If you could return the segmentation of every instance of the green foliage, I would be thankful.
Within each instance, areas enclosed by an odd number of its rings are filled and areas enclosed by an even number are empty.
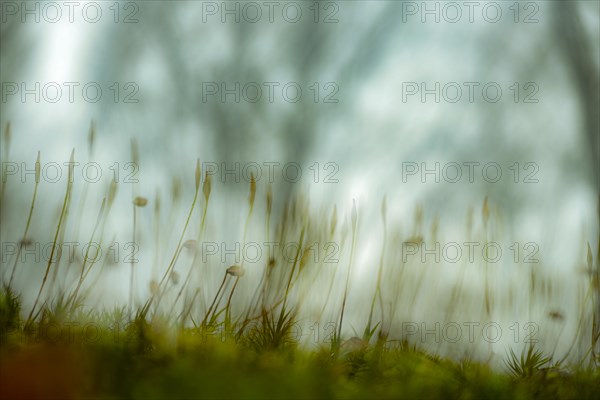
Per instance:
[[[292,310],[286,311],[284,306],[277,317],[271,312],[264,310],[258,323],[250,323],[250,327],[244,337],[244,341],[252,348],[257,351],[272,350],[287,348],[296,344],[296,339],[294,336],[294,314]]]
[[[324,347],[310,351],[288,346],[275,347],[274,335],[278,320],[272,317],[242,335],[241,341],[225,340],[218,334],[203,335],[196,329],[184,329],[171,342],[160,325],[155,326],[138,317],[120,330],[114,328],[122,317],[119,311],[103,315],[108,325],[100,327],[101,337],[84,336],[85,329],[75,329],[60,342],[40,334],[32,347],[7,346],[0,363],[3,384],[0,390],[1,398],[13,398],[30,394],[39,397],[48,392],[58,397],[163,398],[391,398],[405,399],[420,398],[444,399],[449,398],[482,399],[488,398],[557,399],[591,399],[600,387],[600,375],[596,369],[583,369],[567,372],[543,368],[548,359],[532,348],[518,358],[513,352],[510,358],[519,374],[519,380],[492,370],[487,365],[468,360],[456,362],[403,345],[364,346],[362,339],[354,338],[340,345],[339,357],[334,357]],[[33,388],[16,374],[35,373],[38,384]],[[12,334],[13,343],[24,343],[23,339]],[[56,376],[54,370],[60,367],[61,374]],[[282,326],[292,320],[287,316]],[[29,364],[23,365],[24,356]]]
[[[534,345],[528,346],[527,352],[523,351],[519,358],[511,348],[510,353],[505,361],[506,364],[511,374],[516,377],[523,378],[531,377],[538,373],[543,366],[549,364],[552,358],[548,357],[545,357],[542,351],[535,349]]]
[[[13,292],[9,286],[4,286],[0,293],[0,343],[4,343],[9,333],[10,332],[17,329],[20,324],[20,313],[21,305],[19,296]]]

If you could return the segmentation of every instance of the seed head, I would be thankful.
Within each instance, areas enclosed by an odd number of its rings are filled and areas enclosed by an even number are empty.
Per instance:
[[[334,208],[332,214],[331,220],[331,224],[330,235],[334,236],[333,235],[337,226],[337,208],[334,204]]]
[[[439,218],[437,217],[435,217],[431,225],[431,232],[433,240],[435,241],[436,239],[439,228]]]
[[[423,209],[422,205],[418,205],[415,210],[414,219],[414,221],[416,229],[420,229],[422,227],[423,219]]]
[[[179,200],[181,196],[181,182],[179,178],[175,177],[172,182],[171,192],[174,200],[175,201]]]
[[[269,215],[271,214],[273,197],[272,188],[271,184],[269,184],[267,191],[266,199],[267,201],[267,212]]]
[[[159,190],[158,192],[158,189],[155,197],[154,208],[154,212],[158,215],[160,211],[160,207],[161,201]]]
[[[482,215],[484,223],[486,225],[489,219],[490,212],[488,199],[487,195],[484,199],[482,210]]]
[[[565,317],[564,316],[561,312],[557,311],[552,311],[548,313],[548,317],[556,321],[560,321],[564,320]]]
[[[253,173],[251,173],[250,188],[250,193],[249,200],[250,208],[252,208],[254,204],[256,191],[256,182]]]
[[[5,131],[4,134],[5,145],[8,147],[10,144],[12,135],[11,134],[11,124],[9,121],[6,125]]]
[[[301,272],[308,263],[309,259],[309,258],[312,254],[310,247],[306,249],[302,249],[301,251],[303,250],[302,256],[300,262],[300,270]]]
[[[404,241],[404,243],[408,244],[412,244],[419,245],[425,242],[422,236],[420,235],[415,235],[411,237]]]
[[[470,235],[473,225],[473,217],[474,211],[472,206],[470,207],[469,207],[467,215],[467,228],[469,235]]]
[[[150,283],[150,291],[152,295],[157,295],[159,291],[159,285],[157,281],[155,280],[151,280]]]
[[[137,207],[144,207],[147,205],[148,201],[146,198],[139,196],[138,196],[133,200],[133,204]]]
[[[33,244],[33,240],[31,238],[25,237],[21,239],[19,243],[21,247],[27,247]]]
[[[206,201],[208,201],[210,196],[211,190],[211,176],[206,171],[203,187],[203,192],[205,200]]]
[[[190,240],[185,241],[183,245],[185,248],[191,251],[195,250],[197,247],[197,241],[193,239],[188,239]]]
[[[94,120],[92,118],[88,137],[88,143],[89,153],[92,154],[94,146],[96,133],[96,125]]]
[[[243,267],[237,265],[233,265],[228,268],[227,267],[226,273],[231,275],[233,276],[240,277],[244,275],[245,273],[245,269],[244,271]]]
[[[200,163],[198,159],[197,161],[195,173],[195,183],[196,191],[198,191],[201,177],[201,172]]]
[[[39,183],[40,179],[40,169],[41,171],[40,164],[40,153],[38,150],[38,153],[35,165],[35,182],[38,183]]]
[[[72,184],[73,180],[74,170],[74,153],[75,149],[73,147],[72,152],[70,158],[68,170],[68,185]]]
[[[131,155],[132,161],[136,166],[139,165],[139,150],[137,142],[135,138],[132,138],[131,143]]]

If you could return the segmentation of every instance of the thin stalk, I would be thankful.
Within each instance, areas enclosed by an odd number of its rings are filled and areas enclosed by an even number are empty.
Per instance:
[[[160,196],[158,191],[155,198],[154,209],[154,244],[156,242],[154,259],[152,269],[152,280],[156,277],[158,273],[158,268],[160,257],[160,246],[158,245],[160,242]]]
[[[180,326],[183,328],[185,322],[184,322],[191,312],[192,309],[195,301],[198,295],[200,290],[198,289],[197,288],[187,307],[187,310],[185,303],[182,312],[178,317],[179,320],[180,318]]]
[[[236,278],[233,286],[227,301],[225,309],[226,314],[225,319],[227,321],[229,321],[230,317],[230,309],[231,301],[238,283],[240,278],[239,276],[236,276]]]
[[[5,129],[4,138],[4,152],[5,150],[4,158],[4,162],[7,163],[9,162],[9,153],[11,138],[11,127],[10,122],[8,122]],[[4,209],[2,206],[4,203],[4,195],[7,183],[7,171],[4,169],[2,169],[2,185],[0,191],[0,210]]]
[[[100,268],[100,270],[93,281],[89,284],[87,289],[85,291],[89,291],[97,285],[99,280],[102,275],[102,273],[105,269],[109,261],[108,255],[107,257],[105,257],[103,262]],[[93,263],[86,271],[84,275],[83,280],[85,281],[91,270],[94,265]],[[111,243],[116,244],[116,237],[112,237]],[[102,240],[100,243],[100,249],[102,246]],[[109,246],[109,250],[110,248],[112,246]],[[86,295],[82,295],[83,297]]]
[[[294,261],[290,275],[287,284],[279,319],[278,324],[283,321],[283,318],[285,313],[289,292],[291,286],[292,278],[296,269],[298,262],[299,255],[301,251],[302,246],[305,232],[304,226],[301,231],[298,248],[295,256]]]
[[[82,218],[84,207],[86,203],[88,195],[90,184],[89,180],[84,180],[83,188],[77,212],[76,222],[73,233],[73,237],[78,238],[83,218]],[[89,134],[88,135],[89,156],[93,161],[93,153],[95,133],[96,128],[95,125],[95,121],[92,120],[91,122]],[[74,259],[74,254],[75,250],[74,248],[72,254],[69,260],[69,267]]]
[[[321,320],[326,308],[330,298],[333,286],[337,272],[338,269],[336,264],[336,266],[333,272],[328,290],[326,292],[326,297],[319,315],[318,320],[319,321]],[[340,249],[343,249],[345,244],[346,236],[345,238],[345,234],[341,239]],[[329,238],[329,241],[332,241],[333,238],[334,230],[331,230]]]
[[[36,162],[36,176],[34,190],[29,212],[23,236],[23,240],[25,240],[27,236],[31,221],[36,199],[40,178],[39,180],[40,162],[40,153],[38,150],[38,154]],[[21,242],[14,262],[8,286],[10,287],[13,280],[18,260],[19,260],[21,252],[23,246]]]
[[[70,298],[71,298],[74,304],[75,304],[80,289],[86,275],[85,273],[87,264],[89,259],[89,252],[92,244],[95,237],[96,232],[100,224],[104,210],[106,202],[106,198],[104,198],[102,202],[94,228],[87,247],[86,252],[82,266],[81,271],[80,277],[77,284],[76,288]]]
[[[129,308],[129,318],[131,321],[133,307],[134,295],[133,296],[134,290],[134,275],[135,271],[134,266],[134,258],[132,255],[130,265],[130,285]],[[135,246],[136,240],[136,231],[137,225],[136,216],[137,212],[135,203],[133,206],[133,227],[132,242]]]
[[[132,320],[133,306],[133,298],[134,276],[134,258],[132,255],[131,261],[129,300],[129,313],[128,311],[129,320]],[[136,243],[135,239],[136,231],[136,193],[135,189],[136,187],[135,182],[132,182],[131,189],[133,209],[133,224],[132,243],[135,247]],[[130,149],[131,153],[131,158],[133,165],[139,167],[140,162],[138,145],[136,139],[132,137],[131,141],[131,145]]]
[[[242,245],[245,246],[247,234],[247,231],[251,216],[253,211],[255,190],[256,190],[255,183],[253,175],[251,177],[250,208],[246,219],[243,236]],[[236,276],[235,281],[227,301],[225,311],[225,320],[229,322],[230,314],[230,307],[231,301],[235,292],[240,276]],[[242,258],[241,265],[243,268],[245,260],[246,259]]]
[[[113,180],[109,188],[107,199],[106,217],[102,221],[102,226],[100,232],[100,237],[99,248],[102,248],[105,229],[106,227],[107,218],[110,213],[116,194],[116,184]],[[108,261],[108,257],[105,258],[100,271],[95,281],[92,282],[91,286],[95,285],[101,275],[101,272],[104,268]],[[83,280],[85,280],[91,271],[95,263],[92,264],[85,272],[83,276]],[[115,237],[110,243],[115,243]],[[117,261],[115,259],[115,264]]]
[[[200,325],[205,327],[205,324],[216,302],[218,297],[226,282],[227,278],[227,271],[224,276],[223,280],[216,294],[214,299],[209,308],[205,316]]]
[[[182,242],[187,229],[198,198],[198,188],[197,186],[192,203],[183,229],[180,236],[179,240],[172,258],[168,267],[159,283],[159,289],[162,288],[163,285],[173,268],[180,252]],[[152,295],[148,300],[142,309],[142,314],[146,313],[154,300],[155,296],[156,295]],[[159,297],[156,306],[157,308],[162,296],[163,291],[159,290]]]
[[[581,334],[581,330],[583,326],[585,318],[585,311],[586,313],[585,307],[581,306],[581,314],[578,320],[574,339],[566,353],[563,357],[559,362],[560,365],[566,360],[574,348],[577,342],[579,337]],[[589,302],[593,302],[592,298],[593,294],[593,289],[591,284],[584,297],[583,304],[587,304]]]
[[[226,293],[229,286],[229,281],[227,281],[224,288],[221,293],[218,299],[210,317],[210,321],[213,321],[217,315],[218,315],[224,310],[219,311],[219,304],[220,306],[222,300]]]
[[[169,287],[162,287],[159,283],[158,294],[154,295],[149,299],[143,309],[143,310],[147,310],[153,300],[155,296],[157,297],[156,302],[154,307],[156,313],[158,310],[158,308],[161,302],[164,295],[167,291]],[[176,265],[179,258],[184,249],[183,247],[180,247],[176,256],[175,259],[174,265]]]
[[[171,314],[174,312],[176,305],[184,290],[187,286],[190,280],[194,265],[196,265],[197,258],[200,253],[199,248],[202,239],[204,234],[205,228],[205,220],[207,212],[208,204],[208,198],[203,208],[203,212],[200,229],[197,239],[197,247],[194,252],[194,256],[187,273],[184,281],[178,293],[174,302],[171,310]]]
[[[57,255],[56,268],[55,266],[50,282],[49,293],[56,283],[58,279],[58,273],[61,267],[61,263],[63,259],[62,255],[63,255],[61,250]],[[57,243],[61,246],[64,242],[65,237],[67,228],[64,225],[60,233],[60,236]],[[67,220],[69,216],[69,210],[71,203],[71,198],[70,196],[64,219]],[[71,255],[69,254],[68,258],[71,258]]]
[[[372,319],[376,300],[377,297],[379,300],[382,315],[381,325],[383,325],[383,317],[384,309],[382,296],[381,291],[381,280],[384,262],[384,258],[386,246],[387,232],[385,218],[384,219],[384,233],[383,240],[382,249],[379,268],[377,278],[375,293],[374,293],[371,305],[370,310],[367,326],[369,333],[371,329]]]
[[[198,190],[196,190],[185,224],[180,236],[179,240],[172,258],[168,267],[160,281],[158,286],[162,286],[173,268],[178,254],[181,248],[181,245],[186,232],[193,212],[197,201],[198,195]]]
[[[343,322],[344,313],[345,309],[349,287],[350,277],[352,271],[354,251],[355,250],[356,232],[356,209],[354,205],[353,210],[352,219],[353,224],[352,229],[352,239],[350,255],[349,266],[345,287],[341,310],[337,336],[337,345],[339,345],[339,340],[341,340],[341,334]]]
[[[72,186],[73,165],[74,157],[74,148],[71,154],[70,161],[67,186],[64,198],[63,204],[56,231],[51,252],[46,269],[43,279],[42,283],[33,306],[28,316],[27,321],[28,325],[31,321],[32,317],[46,283],[52,264],[57,245],[58,238],[61,231],[62,226],[66,212],[68,202],[70,197]]]
[[[335,268],[332,276],[325,300],[323,304],[323,306],[319,315],[318,321],[320,321],[321,320],[328,303],[335,280],[335,276],[337,275],[337,268]]]

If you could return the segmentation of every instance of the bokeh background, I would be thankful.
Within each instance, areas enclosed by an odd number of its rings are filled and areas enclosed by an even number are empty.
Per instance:
[[[124,243],[132,238],[131,193],[149,198],[151,208],[159,194],[165,211],[163,236],[156,243],[151,211],[139,215],[140,263],[153,267],[139,268],[137,293],[142,299],[150,281],[173,250],[193,194],[195,161],[218,163],[299,163],[304,174],[297,184],[276,175],[273,188],[276,209],[298,194],[310,198],[309,211],[318,217],[330,214],[333,204],[346,223],[356,200],[360,226],[353,293],[371,293],[381,242],[380,202],[387,195],[388,225],[408,237],[415,228],[415,210],[423,209],[423,226],[436,224],[443,240],[463,242],[470,210],[479,220],[485,196],[501,220],[506,242],[537,243],[543,271],[565,286],[539,304],[542,314],[557,309],[566,317],[566,336],[574,335],[581,307],[577,296],[588,244],[598,243],[599,87],[600,49],[599,6],[597,1],[479,2],[472,10],[461,2],[345,1],[281,1],[272,9],[263,2],[148,1],[144,2],[77,2],[70,22],[69,9],[63,2],[2,2],[1,48],[2,97],[0,121],[3,130],[10,121],[11,139],[2,143],[3,162],[18,163],[19,173],[3,173],[2,244],[20,241],[33,186],[33,175],[19,176],[23,167],[32,170],[38,150],[43,163],[65,163],[74,147],[76,161],[99,163],[104,176],[96,183],[85,182],[76,172],[75,186],[87,190],[74,193],[72,214],[80,217],[70,227],[74,240],[86,241],[117,165],[121,181],[129,172],[124,165],[131,161],[131,138],[139,145],[138,184],[121,183],[107,232],[111,239]],[[247,211],[248,179],[219,179],[216,174],[208,229],[215,241],[240,241]],[[54,232],[66,183],[66,166],[59,181],[42,180],[31,236],[46,243]],[[128,269],[113,269],[93,296],[99,306],[128,299]],[[38,288],[44,264],[29,260],[14,280],[30,305]],[[410,165],[461,164],[463,177],[456,183],[422,174],[404,176]],[[439,310],[438,283],[422,287],[422,301],[410,310],[408,320],[423,321]],[[208,92],[214,83],[232,88],[254,82],[264,90],[257,102]],[[471,183],[464,162],[496,163],[502,167],[502,179],[490,183],[477,167]],[[518,281],[524,272],[513,266],[495,272],[499,290]],[[301,87],[304,93],[298,102],[286,100],[281,88],[292,81]],[[81,92],[84,84],[102,87],[102,97],[94,103]],[[503,90],[497,102],[486,100],[481,88],[490,83]],[[350,312],[359,322],[368,306],[356,295]],[[62,88],[62,96],[55,103],[53,89],[44,94],[45,84],[55,82]],[[449,91],[421,96],[421,84],[432,90],[438,84]],[[515,308],[506,305],[498,318],[517,319]],[[13,262],[4,246],[3,272],[6,276]],[[265,82],[275,82],[274,101],[269,102]],[[95,145],[89,146],[90,121],[95,125]],[[64,82],[76,82],[73,102]],[[265,177],[257,183],[262,200],[267,186]],[[462,88],[461,98],[453,103],[454,87]],[[479,286],[478,274],[467,275],[474,287]],[[471,102],[466,82],[476,83]],[[326,182],[325,174],[332,172],[336,182]],[[521,173],[515,183],[514,164]],[[315,162],[321,175],[314,178]],[[325,293],[314,295],[317,302]]]

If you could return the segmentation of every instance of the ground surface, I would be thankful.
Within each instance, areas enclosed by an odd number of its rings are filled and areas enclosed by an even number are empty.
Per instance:
[[[483,399],[487,398],[552,399],[589,399],[600,391],[600,373],[596,369],[534,368],[515,374],[491,371],[486,365],[465,361],[457,362],[438,358],[420,351],[413,346],[392,345],[383,341],[366,347],[348,341],[336,352],[326,345],[320,349],[311,351],[300,349],[292,342],[283,341],[277,346],[259,344],[249,336],[237,337],[208,333],[203,334],[201,329],[188,329],[177,332],[165,331],[139,321],[122,327],[110,322],[49,322],[27,326],[4,326],[0,361],[1,379],[0,397],[5,398],[316,398],[438,398]]]

